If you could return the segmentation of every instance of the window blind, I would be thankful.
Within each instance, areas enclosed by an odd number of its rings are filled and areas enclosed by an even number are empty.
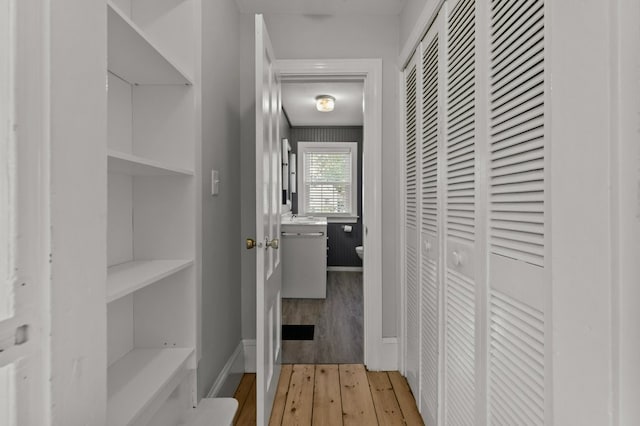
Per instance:
[[[315,151],[310,149],[304,152],[303,157],[304,210],[307,213],[340,214],[352,214],[353,210],[352,200],[353,182],[353,151],[348,148],[339,148],[335,149],[327,148]]]

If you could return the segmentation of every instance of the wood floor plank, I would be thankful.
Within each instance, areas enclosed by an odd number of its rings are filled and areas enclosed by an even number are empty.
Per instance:
[[[234,394],[234,398],[238,401],[238,409],[234,418],[234,424],[235,424],[240,415],[252,389],[252,385],[255,389],[256,373],[245,373],[242,378]]]
[[[272,410],[269,426],[280,426],[282,423],[284,411],[288,393],[292,373],[293,365],[289,364],[285,364],[281,366],[281,371]]]
[[[340,394],[339,365],[316,365],[313,404],[313,420],[312,424],[315,426],[334,426],[342,424],[342,406]]]
[[[296,364],[293,367],[282,423],[283,426],[294,425],[310,425],[312,420],[313,398],[315,375],[315,366],[307,364]]]
[[[339,367],[339,374],[341,386],[341,393],[343,412],[343,424],[347,426],[350,425],[377,425],[377,419],[371,393],[368,382],[368,378],[364,366],[360,364],[341,364]]]
[[[270,425],[320,425],[339,426],[343,424],[350,425],[387,425],[406,424],[410,426],[425,426],[406,379],[397,372],[368,373],[363,365],[283,365],[270,421]],[[234,425],[256,425],[256,374],[245,374],[234,396],[239,402],[238,412]],[[403,416],[400,420],[397,415],[398,409]],[[290,411],[287,418],[286,410]],[[294,369],[297,373],[294,379]]]
[[[405,425],[405,421],[397,400],[387,372],[372,372],[368,371],[367,374],[378,421],[379,425]]]
[[[257,422],[257,416],[256,399],[257,395],[256,390],[256,385],[255,374],[253,382],[247,398],[239,415],[236,422],[233,424],[240,426],[255,426]]]
[[[407,381],[398,371],[390,371],[388,375],[398,402],[406,423],[409,425],[424,425],[423,420],[417,408],[415,400]]]

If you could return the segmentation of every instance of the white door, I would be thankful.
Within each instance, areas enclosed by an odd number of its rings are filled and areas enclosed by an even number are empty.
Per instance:
[[[280,372],[281,326],[281,278],[280,253],[278,246],[280,231],[280,161],[279,120],[281,111],[280,82],[275,66],[275,57],[262,15],[255,15],[256,63],[256,231],[257,251],[256,255],[257,333],[257,425],[265,425],[269,420]]]
[[[441,20],[439,16],[434,22],[420,45],[421,61],[421,94],[420,139],[419,186],[420,197],[419,212],[420,288],[420,318],[421,322],[420,345],[420,380],[419,407],[426,424],[438,424],[438,404],[440,340],[439,330],[440,326],[440,255],[441,223],[442,215],[440,211],[442,190],[439,176],[442,172],[443,129],[442,122],[442,100],[444,88],[444,62],[441,58],[444,54],[444,43],[441,34]]]
[[[451,425],[472,425],[477,423],[476,404],[478,388],[476,368],[477,328],[476,320],[480,290],[477,286],[476,259],[479,247],[482,243],[477,234],[476,133],[476,43],[475,31],[476,13],[476,0],[457,0],[449,3],[448,25],[447,64],[445,175],[446,190],[443,205],[445,216],[444,282],[443,307],[444,334],[443,423]]]
[[[40,243],[45,237],[42,200],[43,190],[40,179],[46,179],[41,168],[43,154],[39,91],[31,85],[32,90],[26,90],[38,76],[37,72],[27,72],[27,59],[32,60],[38,53],[36,38],[38,32],[31,24],[17,25],[19,16],[21,24],[33,4],[16,0],[0,0],[0,426],[44,425],[46,413],[44,408],[43,351],[41,346],[43,323],[42,314],[44,271],[48,261]],[[38,69],[35,62],[28,65],[33,69]]]
[[[491,60],[488,65],[491,76],[489,95],[490,108],[489,203],[488,246],[489,250],[488,299],[488,411],[490,424],[547,424],[551,421],[548,331],[550,327],[549,292],[549,226],[546,218],[549,201],[546,156],[547,146],[546,104],[548,73],[545,55],[545,5],[543,0],[528,1],[526,7],[518,0],[500,0],[491,11]],[[508,18],[501,10],[506,7],[510,9]],[[518,25],[504,25],[517,20]]]
[[[420,83],[417,54],[415,53],[404,71],[405,89],[405,182],[404,228],[405,253],[406,321],[405,333],[406,351],[406,377],[414,395],[419,396],[420,334],[420,306],[419,255],[418,238],[419,214],[418,167],[420,151],[418,146],[420,105],[418,101],[420,90]]]

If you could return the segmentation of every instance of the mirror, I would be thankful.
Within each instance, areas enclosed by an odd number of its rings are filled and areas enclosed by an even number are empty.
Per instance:
[[[296,191],[295,184],[295,155],[291,151],[291,146],[287,138],[283,139],[282,140],[282,212],[291,211],[291,194]]]

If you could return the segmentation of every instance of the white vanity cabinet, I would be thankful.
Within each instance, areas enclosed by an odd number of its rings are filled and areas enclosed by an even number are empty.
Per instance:
[[[282,292],[282,298],[311,298],[322,299],[326,298],[327,230],[327,223],[326,218],[290,218],[283,218],[281,230],[282,264],[283,269]]]

